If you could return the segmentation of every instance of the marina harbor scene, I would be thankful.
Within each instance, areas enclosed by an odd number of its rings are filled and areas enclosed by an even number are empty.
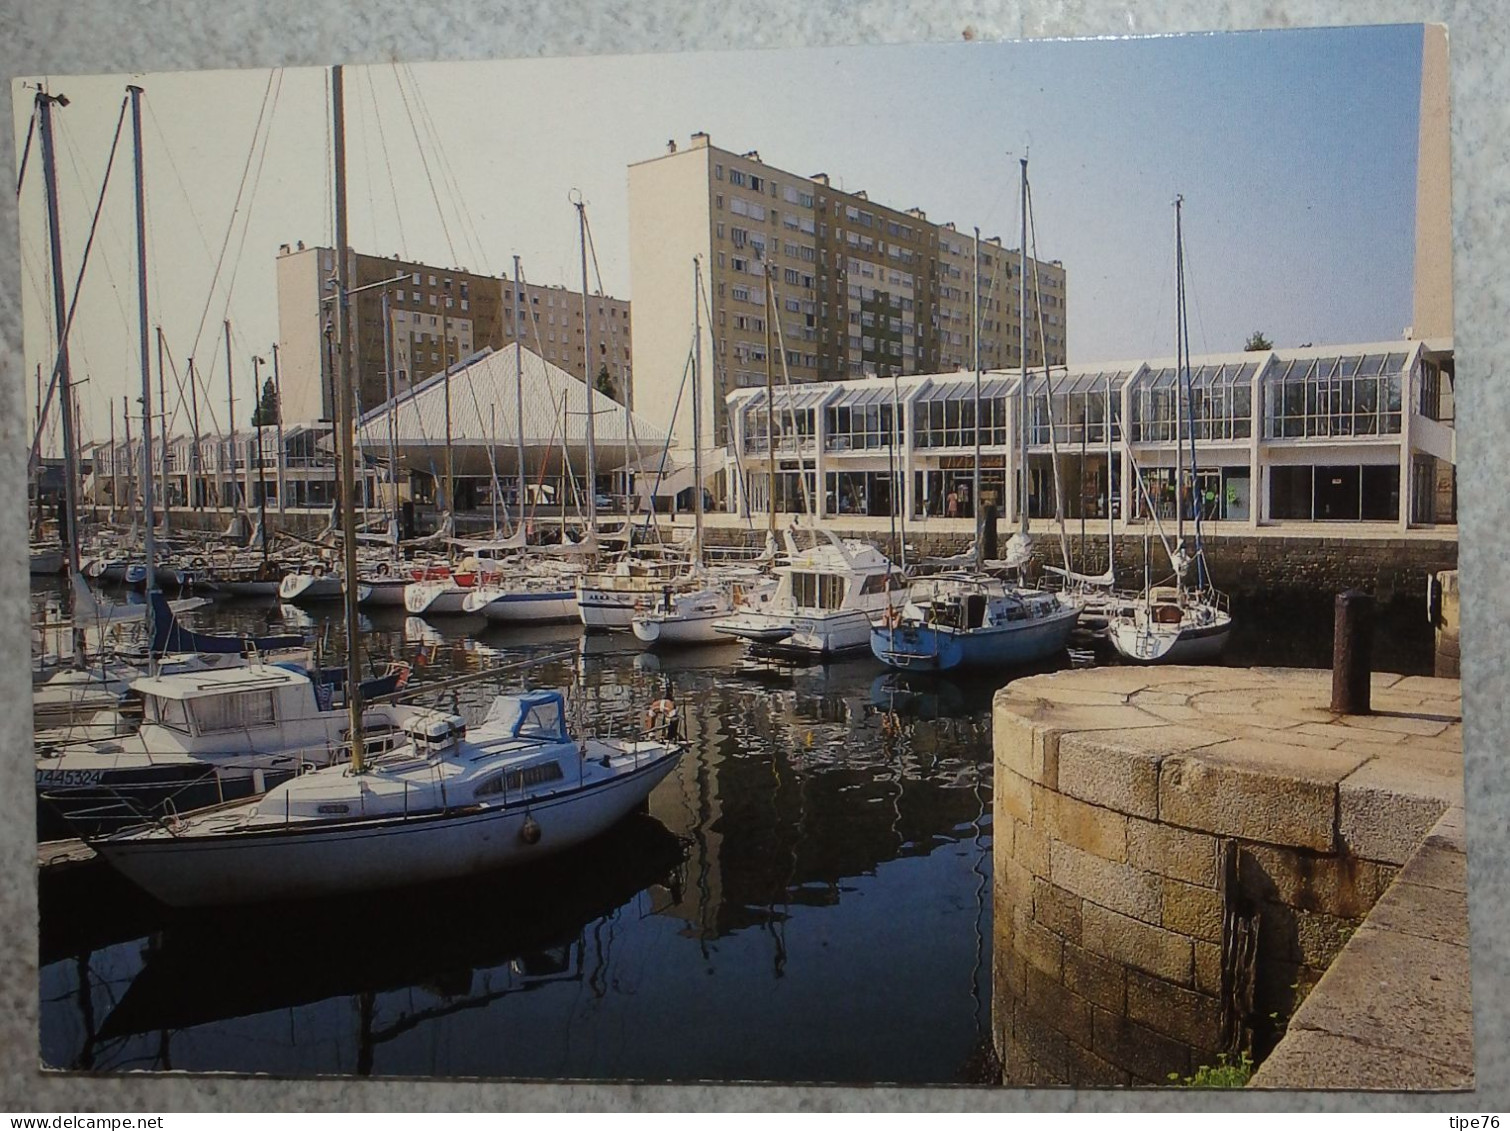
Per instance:
[[[1459,646],[1458,510],[1446,30],[1413,26],[1132,39],[24,79],[14,82],[27,389],[40,1066],[60,1072],[1093,1088],[1474,1089]],[[821,107],[866,106],[864,128],[823,129]]]

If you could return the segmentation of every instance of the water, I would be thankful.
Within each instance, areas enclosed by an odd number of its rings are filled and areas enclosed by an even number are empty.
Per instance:
[[[567,687],[578,726],[603,732],[635,723],[669,680],[683,708],[691,749],[641,814],[598,842],[537,868],[408,891],[244,912],[166,913],[100,868],[42,880],[41,1053],[47,1065],[107,1072],[134,1069],[510,1078],[942,1083],[970,1081],[989,1033],[991,817],[990,696],[1002,678],[905,680],[868,658],[794,671],[745,665],[737,646],[656,657],[622,636],[582,639],[576,627],[493,630],[479,617],[430,624],[381,609],[363,617],[367,655],[414,660],[417,680],[433,680],[513,659],[552,657],[529,673],[532,685]],[[1239,609],[1231,656],[1242,663],[1325,663],[1329,653],[1329,604],[1311,609]],[[275,604],[236,603],[193,614],[193,627],[260,630],[297,623],[319,643],[324,663],[338,662],[344,648],[338,608],[307,614]],[[1430,671],[1430,629],[1411,630],[1402,611],[1399,625],[1377,633],[1411,671]],[[499,687],[481,682],[454,692],[456,707],[476,718]]]

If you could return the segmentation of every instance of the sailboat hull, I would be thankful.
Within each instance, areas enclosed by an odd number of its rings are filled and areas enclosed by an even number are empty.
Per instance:
[[[485,594],[477,593],[468,599],[466,611],[479,612],[490,622],[508,624],[572,623],[580,619],[576,590],[547,590],[535,591],[521,590],[517,591],[501,591],[490,600],[484,600]]]
[[[1232,626],[1231,618],[1224,616],[1208,625],[1180,625],[1177,630],[1163,626],[1148,627],[1124,620],[1113,622],[1107,635],[1120,656],[1127,662],[1147,664],[1193,664],[1208,663],[1219,659],[1229,640]]]
[[[861,610],[844,610],[835,612],[788,617],[777,614],[746,614],[719,621],[715,629],[723,635],[745,639],[753,652],[778,656],[821,659],[862,651],[868,646],[872,626],[869,616]]]
[[[365,607],[390,607],[401,608],[405,606],[405,591],[409,582],[405,577],[374,577],[363,580],[359,586],[360,604]]]
[[[98,840],[93,846],[117,870],[164,903],[179,907],[252,903],[405,886],[513,866],[559,852],[601,834],[629,814],[674,767],[680,752],[674,751],[634,771],[585,790],[570,790],[527,805],[480,807],[353,822],[306,830],[297,825],[279,826],[263,831],[160,839]],[[526,820],[534,822],[534,835],[525,831]]]
[[[411,582],[404,590],[404,606],[410,614],[426,616],[463,614],[467,611],[464,606],[466,599],[473,590],[469,587],[462,587],[448,580],[437,582]]]
[[[302,573],[289,573],[281,581],[278,592],[280,599],[297,604],[342,599],[343,589],[340,577],[329,573],[312,574]]]
[[[963,631],[948,628],[906,623],[873,628],[870,634],[871,652],[883,662],[902,671],[943,671],[964,667],[1020,666],[1051,658],[1064,650],[1078,619],[1079,610],[1071,606],[1045,618]]]
[[[717,629],[716,625],[730,617],[730,610],[724,609],[719,611],[686,613],[669,616],[636,616],[631,624],[635,636],[644,643],[655,647],[705,645],[731,642],[730,635]]]

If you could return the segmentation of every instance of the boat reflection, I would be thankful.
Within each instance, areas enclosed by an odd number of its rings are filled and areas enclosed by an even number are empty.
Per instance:
[[[653,888],[663,888],[673,902],[680,897],[684,845],[657,820],[639,814],[594,843],[527,870],[361,898],[346,898],[283,908],[176,915],[148,941],[144,965],[99,1028],[88,1060],[98,1065],[102,1048],[140,1034],[166,1034],[228,1020],[353,996],[368,999],[362,1046],[387,1040],[384,1029],[370,1024],[372,996],[416,989],[438,1000],[421,1010],[405,1010],[388,1032],[411,1029],[430,1018],[480,1005],[545,981],[583,979],[579,952],[589,926]]]

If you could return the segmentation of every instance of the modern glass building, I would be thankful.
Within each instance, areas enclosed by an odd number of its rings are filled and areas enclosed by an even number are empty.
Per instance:
[[[1406,340],[1193,357],[1185,393],[1173,358],[1059,368],[1028,374],[1025,399],[1018,373],[989,371],[977,382],[971,371],[776,387],[772,404],[764,387],[730,394],[732,508],[743,513],[765,513],[773,496],[777,511],[831,517],[973,518],[976,505],[996,505],[1003,521],[1017,522],[1020,475],[1025,461],[1029,516],[1051,519],[1059,497],[1065,518],[1175,517],[1180,508],[1217,523],[1368,522],[1407,527],[1456,523],[1453,355],[1449,340]],[[980,443],[980,500],[974,499],[977,431]]]

